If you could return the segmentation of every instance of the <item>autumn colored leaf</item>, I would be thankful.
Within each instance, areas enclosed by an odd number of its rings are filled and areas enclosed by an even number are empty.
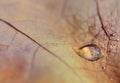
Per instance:
[[[119,13],[120,9],[119,4],[120,4],[119,0],[108,0],[110,1],[104,0],[11,0],[9,1],[5,0],[1,0],[0,3],[0,83],[120,83],[120,63],[119,58],[120,60],[119,52],[120,54],[119,48],[120,49],[119,45],[120,39],[119,34],[120,36],[119,19]]]

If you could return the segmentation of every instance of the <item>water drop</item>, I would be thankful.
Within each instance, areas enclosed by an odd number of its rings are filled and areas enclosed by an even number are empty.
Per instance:
[[[83,46],[79,48],[76,52],[77,54],[87,60],[91,61],[95,61],[99,59],[100,59],[101,55],[101,51],[99,47],[97,45],[93,44],[89,44],[84,46]]]

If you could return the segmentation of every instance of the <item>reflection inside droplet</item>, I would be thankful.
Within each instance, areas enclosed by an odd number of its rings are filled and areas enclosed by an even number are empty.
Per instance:
[[[77,54],[87,60],[91,61],[95,61],[99,59],[100,59],[101,55],[101,51],[99,47],[97,45],[93,44],[89,44],[84,46],[83,46],[79,48],[76,52]]]

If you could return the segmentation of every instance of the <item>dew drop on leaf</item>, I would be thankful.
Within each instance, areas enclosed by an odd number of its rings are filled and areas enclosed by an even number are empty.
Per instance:
[[[101,51],[99,47],[97,45],[93,44],[90,44],[83,46],[79,48],[76,52],[79,56],[87,60],[91,61],[95,61],[100,59],[101,55]]]

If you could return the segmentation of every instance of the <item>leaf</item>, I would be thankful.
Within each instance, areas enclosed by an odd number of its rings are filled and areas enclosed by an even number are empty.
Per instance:
[[[75,0],[77,1],[71,0],[9,0],[11,1],[4,0],[0,0],[0,17],[1,15],[0,24],[0,83],[97,83],[109,83],[113,83],[114,81],[119,83],[119,45],[119,41],[115,41],[119,38],[119,33],[120,29],[118,28],[119,20],[119,9],[115,3],[120,4],[115,1],[99,1],[97,5],[94,0],[86,1],[88,0]],[[94,44],[101,48],[101,57],[96,61],[91,62],[80,57],[76,54],[72,47],[79,48],[82,46],[90,44],[89,45]],[[112,45],[112,49],[107,49],[111,46]],[[104,27],[104,24],[107,24],[106,27]],[[108,19],[105,22],[104,19]],[[114,33],[116,35],[110,35]],[[112,40],[109,43],[108,40]],[[111,54],[113,56],[107,56]],[[109,16],[109,12],[111,12]],[[99,18],[102,17],[102,19]],[[102,28],[101,26],[102,23]]]

